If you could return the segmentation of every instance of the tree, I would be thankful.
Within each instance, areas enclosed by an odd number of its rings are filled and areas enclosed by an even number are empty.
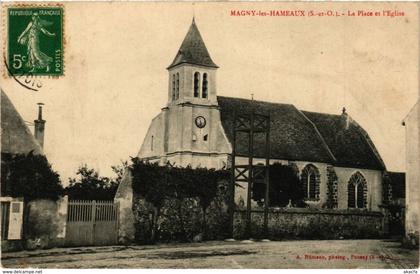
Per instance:
[[[124,169],[128,164],[124,161],[121,166],[113,166],[111,167],[116,174],[116,178],[111,178],[99,176],[98,172],[91,168],[86,165],[81,166],[76,173],[80,178],[69,178],[70,185],[64,189],[67,195],[68,194],[70,199],[87,200],[113,200],[118,187],[123,175]]]
[[[28,225],[28,214],[30,207],[30,201],[40,199],[46,199],[56,201],[59,197],[63,195],[63,188],[58,173],[54,171],[44,155],[35,155],[32,151],[27,154],[11,154],[1,153],[1,192],[2,196],[20,197],[24,197],[24,211],[23,234],[26,237],[30,235],[34,228]]]
[[[123,176],[125,172],[128,167],[128,163],[127,161],[123,161],[122,160],[121,165],[113,166],[111,166],[111,168],[117,177],[113,178],[113,181],[118,185],[121,183]]]
[[[13,197],[24,197],[25,202],[37,199],[47,199],[56,200],[63,194],[63,190],[58,173],[54,171],[44,155],[36,155],[31,152],[26,155],[24,154],[11,155],[2,153],[1,160],[2,195],[9,195]]]
[[[305,206],[304,199],[304,192],[300,181],[298,176],[295,171],[291,166],[283,165],[278,163],[269,166],[270,170],[269,172],[270,176],[270,183],[269,196],[270,206],[275,206],[284,207],[288,205],[290,199],[294,206],[301,207]]]

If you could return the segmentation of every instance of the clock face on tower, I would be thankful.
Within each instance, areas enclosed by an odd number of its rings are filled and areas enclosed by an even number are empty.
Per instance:
[[[195,118],[195,125],[199,128],[204,128],[206,125],[206,120],[203,116],[199,116]]]

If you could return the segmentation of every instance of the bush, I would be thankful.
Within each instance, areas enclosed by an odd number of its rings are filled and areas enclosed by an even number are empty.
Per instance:
[[[81,166],[76,173],[80,178],[69,178],[70,185],[65,188],[65,193],[73,200],[113,200],[116,192],[118,188],[120,182],[122,178],[122,174],[124,169],[124,163],[123,166],[113,166],[112,168],[116,174],[116,178],[111,178],[99,176],[98,172],[93,169],[87,167],[87,165]]]
[[[304,200],[304,193],[301,181],[295,171],[293,167],[279,164],[280,163],[276,163],[270,166],[270,206],[275,206],[284,207],[289,204],[289,199],[295,207],[305,207],[306,205],[303,200]]]
[[[223,230],[225,230],[227,217],[227,184],[226,180],[230,175],[229,171],[203,168],[192,169],[191,167],[174,167],[170,165],[160,166],[156,163],[148,163],[135,158],[130,168],[133,178],[133,191],[137,197],[133,208],[136,218],[136,240],[140,243],[179,241],[192,241],[196,235],[202,234],[204,239],[214,238],[218,235],[224,235]]]
[[[56,200],[63,194],[63,190],[58,173],[53,170],[44,155],[35,155],[31,152],[26,155],[22,154],[13,155],[2,153],[1,160],[1,169],[2,195],[16,197],[24,197],[26,203],[27,202],[37,199],[45,199]]]

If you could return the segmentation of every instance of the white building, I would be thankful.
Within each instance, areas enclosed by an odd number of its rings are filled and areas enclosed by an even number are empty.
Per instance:
[[[405,230],[407,235],[411,233],[417,233],[417,238],[419,231],[419,208],[420,202],[419,197],[420,175],[420,100],[415,105],[404,120],[404,124],[406,129],[406,195],[405,226]]]
[[[1,144],[2,166],[4,161],[10,157],[19,154],[27,154],[32,151],[35,154],[44,154],[42,147],[43,141],[45,120],[42,119],[41,107],[38,119],[34,121],[35,125],[35,137],[31,132],[18,112],[4,91],[1,89]],[[10,192],[12,186],[7,184],[3,177],[8,175],[6,171],[2,169],[1,194],[0,200],[1,202],[1,216],[0,221],[2,246],[3,250],[7,250],[10,246],[22,239],[23,211],[23,197],[11,197]]]

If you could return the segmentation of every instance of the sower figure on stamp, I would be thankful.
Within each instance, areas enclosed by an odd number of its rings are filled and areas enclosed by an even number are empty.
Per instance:
[[[52,25],[52,23],[45,20],[41,20],[37,12],[32,15],[32,19],[26,28],[18,38],[18,43],[22,44],[27,46],[27,52],[28,60],[26,64],[30,69],[31,72],[37,69],[46,69],[47,73],[50,69],[50,64],[54,59],[48,56],[40,50],[39,45],[39,36],[40,32],[48,36],[55,36],[55,33],[52,33],[45,29],[44,27]]]

